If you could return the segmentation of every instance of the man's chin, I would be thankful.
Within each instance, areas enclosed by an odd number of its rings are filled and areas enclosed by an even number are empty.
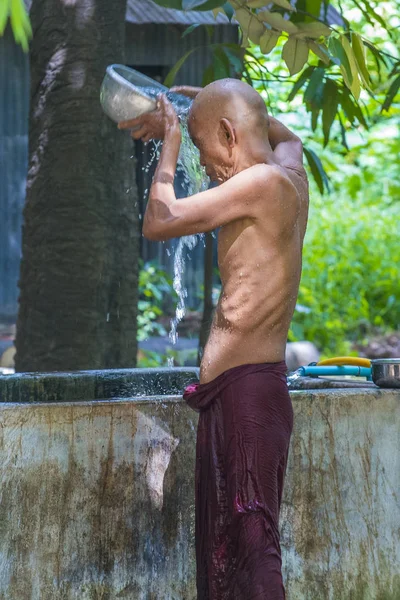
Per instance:
[[[213,172],[209,176],[210,180],[214,183],[221,183],[224,181],[223,177]]]

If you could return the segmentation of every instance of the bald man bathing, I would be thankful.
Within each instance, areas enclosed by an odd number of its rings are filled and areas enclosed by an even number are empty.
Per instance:
[[[198,600],[283,600],[285,596],[281,570],[281,553],[278,523],[293,420],[293,411],[286,380],[285,350],[288,332],[297,297],[301,272],[302,250],[308,215],[308,182],[302,163],[302,142],[277,120],[269,117],[262,97],[247,84],[233,79],[225,79],[213,83],[202,89],[175,89],[195,97],[188,118],[189,133],[200,153],[200,159],[208,175],[218,186],[184,199],[176,199],[173,184],[181,138],[179,123],[175,111],[165,96],[160,96],[158,110],[119,125],[122,129],[140,126],[131,136],[145,141],[154,138],[164,139],[161,155],[151,188],[143,225],[143,235],[152,240],[161,240],[219,229],[218,258],[222,288],[200,369],[200,382],[187,387],[183,395],[188,404],[199,413],[196,450],[196,547]]]

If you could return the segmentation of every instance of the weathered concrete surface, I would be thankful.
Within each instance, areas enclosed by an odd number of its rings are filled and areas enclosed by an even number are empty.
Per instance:
[[[285,578],[289,600],[400,600],[400,394],[399,390],[320,390],[296,391],[291,393],[294,409],[294,426],[281,519],[281,537]]]
[[[116,398],[110,401],[0,404],[0,600],[195,600],[194,561],[193,481],[196,416],[177,396],[165,398]],[[400,390],[360,390],[292,391],[295,420],[280,522],[284,577],[288,600],[400,600]]]
[[[122,399],[110,402],[0,405],[0,471],[1,475],[0,504],[0,599],[5,600],[97,600],[129,599],[148,600],[195,598],[193,539],[194,535],[193,482],[195,413],[175,401],[143,403]]]

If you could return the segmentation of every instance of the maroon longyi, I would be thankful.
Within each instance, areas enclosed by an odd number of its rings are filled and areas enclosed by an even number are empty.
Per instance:
[[[189,406],[200,413],[197,432],[195,485],[197,588],[198,600],[285,600],[285,593],[281,569],[282,562],[278,524],[291,435],[293,427],[293,409],[287,386],[285,360],[277,363],[246,364],[229,369],[208,383],[188,385],[183,396]]]

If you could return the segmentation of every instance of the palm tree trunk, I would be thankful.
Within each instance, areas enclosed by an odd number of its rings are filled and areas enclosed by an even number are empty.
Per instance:
[[[29,132],[29,165],[23,232],[19,309],[16,344],[16,370],[21,371],[43,371],[127,367],[135,366],[137,348],[136,333],[138,252],[138,226],[134,162],[129,156],[133,154],[130,138],[119,130],[102,112],[99,101],[99,89],[107,64],[123,61],[126,0],[78,0],[33,0],[31,11],[33,34],[30,57],[31,79],[31,98]]]

